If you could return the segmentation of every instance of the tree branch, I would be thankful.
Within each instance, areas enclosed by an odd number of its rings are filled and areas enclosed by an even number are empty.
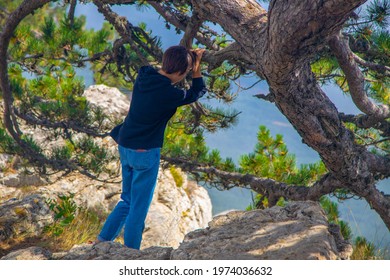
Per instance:
[[[18,144],[27,151],[31,150],[21,138],[18,131],[20,131],[17,122],[13,121],[14,114],[13,109],[13,98],[8,75],[8,66],[7,57],[8,47],[15,30],[20,22],[27,16],[34,11],[40,8],[51,0],[26,0],[21,3],[19,7],[9,15],[0,35],[0,84],[4,102],[4,124],[7,130]]]
[[[254,95],[254,97],[258,97],[257,98],[265,100],[269,102],[274,103],[275,101],[275,96],[273,94],[269,93],[270,94],[258,94]]]
[[[158,61],[162,61],[162,53],[161,49],[157,47],[149,37],[141,28],[135,27],[124,17],[119,16],[119,15],[112,11],[108,4],[104,3],[107,1],[93,0],[93,2],[98,8],[99,12],[101,12],[105,17],[115,28],[121,36],[121,37],[129,42],[134,41],[145,50],[150,54],[155,56]],[[147,40],[150,45],[150,47],[140,39],[136,33],[140,34]],[[139,50],[138,47],[134,49],[138,54]],[[143,63],[146,63],[148,61],[143,60]],[[142,57],[144,56],[139,53]]]
[[[357,55],[355,53],[351,52],[356,63],[360,64],[360,65],[368,68],[372,70],[382,74],[388,77],[390,77],[390,67],[388,66],[378,64],[367,61],[361,58]]]
[[[348,82],[349,90],[353,101],[361,111],[365,113],[373,119],[378,121],[383,120],[390,117],[390,111],[389,106],[385,105],[377,105],[369,99],[365,91],[364,84],[364,75],[363,75],[355,61],[355,56],[350,49],[348,43],[345,38],[343,38],[341,34],[333,36],[329,42],[329,46],[330,46],[342,69],[345,75]]]
[[[183,37],[180,42],[180,45],[184,46],[187,50],[192,48],[192,42],[203,22],[196,11],[195,9],[185,29],[185,32]]]
[[[233,43],[226,48],[222,49],[211,40],[199,31],[199,27],[203,26],[198,21],[202,18],[201,13],[196,12],[196,18],[191,18],[184,14],[179,14],[179,12],[173,13],[169,7],[161,3],[154,2],[150,2],[150,5],[168,22],[172,24],[179,29],[185,31],[185,34],[182,40],[188,40],[189,37],[195,38],[202,44],[212,51],[206,51],[203,56],[203,61],[209,64],[208,71],[210,71],[220,66],[224,60],[229,60],[233,63],[253,71],[255,69],[251,62],[252,60],[250,57],[238,43]],[[196,9],[196,5],[194,5],[194,9]]]
[[[220,66],[225,61],[229,61],[233,64],[241,65],[242,66],[249,70],[255,70],[254,65],[250,61],[251,59],[246,54],[241,45],[234,41],[233,43],[226,47],[218,51],[211,51],[205,52],[204,57],[204,61],[208,63],[208,69],[209,73],[212,69],[214,69]]]
[[[71,129],[75,131],[80,133],[84,133],[90,136],[96,137],[103,138],[109,135],[109,133],[97,133],[97,128],[85,127],[80,126],[78,123],[79,122],[69,121],[53,122],[53,121],[46,119],[39,118],[39,119],[34,116],[30,114],[24,114],[20,113],[16,108],[15,112],[18,117],[26,121],[28,124],[33,125],[38,125],[47,128],[57,129],[57,128],[66,130]]]
[[[310,187],[293,185],[289,185],[285,183],[278,182],[271,179],[260,178],[254,175],[248,174],[243,174],[236,172],[229,172],[221,170],[211,166],[178,158],[173,158],[162,155],[162,160],[174,165],[178,166],[183,170],[195,175],[198,173],[202,173],[207,174],[209,180],[216,180],[226,189],[239,186],[242,187],[248,187],[258,193],[269,197],[272,201],[276,201],[281,197],[290,200],[318,200],[321,196],[332,193],[337,189],[342,188],[342,184],[330,174],[325,175],[322,179],[317,182]]]
[[[68,16],[71,26],[73,26],[74,22],[74,18],[76,6],[77,4],[77,0],[70,0],[69,3],[70,1],[70,6]]]
[[[383,137],[389,137],[390,135],[390,124],[389,122],[385,120],[377,122],[378,121],[373,121],[369,116],[365,115],[355,115],[340,113],[339,115],[340,119],[344,122],[354,123],[357,127],[362,128],[374,128],[380,130]]]
[[[182,15],[182,18],[179,19],[177,15],[173,14],[170,9],[166,6],[157,2],[150,2],[150,4],[156,11],[159,14],[168,22],[175,26],[177,28],[183,31],[185,31],[189,21],[189,17],[186,15]],[[205,37],[201,32],[196,32],[195,36],[194,37],[202,44],[206,46],[210,49],[212,50],[216,50],[216,51],[220,49],[218,45],[214,44],[210,39]]]

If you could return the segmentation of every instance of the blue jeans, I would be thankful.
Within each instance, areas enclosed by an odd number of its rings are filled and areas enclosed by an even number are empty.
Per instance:
[[[157,179],[160,160],[160,148],[155,148],[148,150],[135,150],[123,147],[119,145],[119,151],[122,170],[122,191],[120,200],[108,217],[98,237],[98,241],[113,241],[118,235],[124,225],[124,242],[127,247],[138,249],[140,248],[146,217],[153,195]]]

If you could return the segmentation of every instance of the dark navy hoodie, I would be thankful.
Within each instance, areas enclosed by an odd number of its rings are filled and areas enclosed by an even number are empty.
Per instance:
[[[142,66],[139,72],[133,90],[131,103],[128,114],[123,123],[114,128],[110,134],[117,143],[122,146],[133,149],[149,149],[162,147],[165,128],[170,118],[175,114],[177,107],[194,102],[205,94],[206,89],[202,78],[193,78],[192,85],[189,90],[182,90],[177,88],[172,85],[170,79],[165,76],[160,74],[157,70],[149,66]]]

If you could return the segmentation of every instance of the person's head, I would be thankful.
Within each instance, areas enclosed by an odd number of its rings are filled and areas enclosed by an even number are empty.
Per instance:
[[[177,76],[175,83],[183,79],[188,73],[188,72],[192,70],[193,64],[195,62],[195,58],[193,53],[182,46],[171,46],[163,53],[162,70],[167,74]]]

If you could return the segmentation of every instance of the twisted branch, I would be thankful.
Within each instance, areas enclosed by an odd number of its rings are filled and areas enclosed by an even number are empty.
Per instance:
[[[156,46],[153,41],[145,31],[138,27],[135,27],[124,17],[119,16],[118,14],[112,11],[108,4],[104,3],[107,1],[93,0],[93,3],[98,7],[98,11],[102,13],[105,17],[116,29],[123,39],[130,43],[130,45],[137,53],[140,57],[144,65],[148,65],[149,64],[145,57],[143,60],[143,55],[139,49],[133,42],[135,42],[150,54],[153,54],[158,61],[162,61],[162,53],[161,49]],[[141,35],[146,39],[150,46],[142,41],[137,34]]]
[[[377,105],[369,99],[365,91],[364,84],[364,76],[356,63],[356,57],[351,50],[347,41],[340,33],[331,38],[329,44],[343,71],[347,79],[350,92],[353,101],[361,111],[368,115],[371,123],[374,123],[385,119],[390,117],[390,111],[389,106],[385,105]]]
[[[319,200],[320,197],[324,195],[329,194],[343,187],[341,182],[334,178],[331,174],[327,174],[310,187],[295,185],[289,185],[285,183],[279,182],[272,179],[261,178],[251,174],[244,174],[236,172],[232,172],[224,171],[208,165],[178,158],[173,158],[162,155],[162,160],[180,167],[183,170],[196,176],[199,173],[203,173],[213,180],[217,180],[225,189],[229,189],[233,187],[248,187],[258,193],[267,196],[272,205],[272,200],[275,204],[279,198],[282,197],[289,200]]]

